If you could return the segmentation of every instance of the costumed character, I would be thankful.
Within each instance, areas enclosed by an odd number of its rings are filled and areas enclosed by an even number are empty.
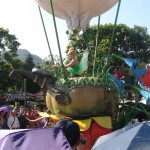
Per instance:
[[[72,47],[71,47],[68,52],[68,56],[70,61],[68,64],[64,65],[65,68],[69,68],[70,73],[72,77],[78,77],[80,74],[88,69],[88,56],[89,52],[87,50],[85,51],[84,52],[81,60],[80,63],[78,61],[76,57],[76,53],[74,48]],[[59,63],[58,62],[55,66],[59,68],[61,68],[61,67]]]

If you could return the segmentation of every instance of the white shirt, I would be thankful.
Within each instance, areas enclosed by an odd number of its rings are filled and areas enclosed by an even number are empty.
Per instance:
[[[14,117],[11,115],[9,117],[7,121],[7,125],[8,125],[9,129],[12,129],[12,128],[20,128],[20,124],[19,124],[19,121],[18,118],[16,116]],[[14,121],[14,118],[15,118],[15,121]],[[14,122],[14,123],[13,123]],[[13,125],[12,125],[13,124]]]

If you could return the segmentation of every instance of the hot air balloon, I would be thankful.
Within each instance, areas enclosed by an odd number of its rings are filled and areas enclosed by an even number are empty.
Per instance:
[[[102,14],[108,10],[115,5],[118,1],[119,0],[70,0],[53,0],[53,5],[55,16],[61,19],[66,20],[66,23],[69,30],[78,29],[82,29],[84,32],[88,28],[90,21],[92,18]],[[49,13],[51,13],[50,0],[35,0],[38,4],[41,7]]]

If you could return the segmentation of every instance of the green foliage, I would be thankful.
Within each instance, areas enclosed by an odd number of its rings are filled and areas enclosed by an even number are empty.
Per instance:
[[[150,36],[147,32],[147,28],[138,26],[133,26],[135,27],[131,28],[124,24],[120,24],[116,26],[116,31],[114,36],[113,41],[112,49],[110,51],[110,45],[113,28],[113,24],[106,24],[104,25],[100,25],[99,28],[99,33],[97,50],[96,65],[96,70],[101,70],[101,72],[104,68],[106,70],[112,66],[116,66],[121,61],[111,55],[114,53],[123,57],[134,58],[140,59],[141,63],[147,63],[149,62],[150,52]],[[96,36],[97,32],[97,25],[90,27],[87,31],[79,35],[74,33],[69,35],[70,42],[68,46],[74,46],[79,53],[83,51],[88,48],[90,52],[89,57],[89,68],[87,72],[86,73],[87,77],[92,75],[93,62],[95,55]],[[107,63],[107,59],[108,57],[108,61]]]
[[[15,36],[10,34],[9,35],[9,31],[2,28],[0,28],[0,49],[3,51],[9,51],[11,55],[15,57],[16,56],[18,55],[16,53],[18,48],[20,44],[17,40]]]
[[[24,70],[31,71],[35,66],[33,59],[33,57],[29,54],[26,59],[24,65]]]
[[[63,78],[63,76],[62,69],[60,68],[55,67],[52,62],[47,60],[48,61],[45,61],[41,67],[41,69],[49,71],[51,74],[53,76],[57,78]]]
[[[143,119],[144,121],[145,119],[145,121],[150,119],[149,107],[141,103],[139,103],[138,101],[134,103],[133,102],[123,103],[117,104],[119,108],[118,110],[116,109],[115,113],[113,117],[114,117],[114,129],[116,130],[121,128],[129,124],[130,122],[131,124],[132,119],[133,119],[137,118],[141,123]]]
[[[17,40],[17,38],[13,35],[9,34],[9,31],[2,28],[0,28],[0,93],[2,93],[2,94],[10,90],[17,88],[21,88],[21,82],[17,82],[17,83],[13,81],[9,78],[9,74],[13,69],[18,68],[16,69],[22,68],[23,64],[18,58],[17,51],[20,44]]]
[[[37,93],[40,89],[40,87],[38,85],[28,78],[26,80],[26,91],[30,93]],[[26,59],[23,66],[23,69],[28,71],[32,71],[32,70],[35,66],[32,55],[29,54]]]
[[[49,60],[45,61],[41,67],[41,69],[49,71],[54,77],[55,75],[55,70],[54,66],[51,61],[47,61]]]

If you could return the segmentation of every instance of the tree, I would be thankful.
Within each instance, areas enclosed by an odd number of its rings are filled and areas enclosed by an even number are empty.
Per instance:
[[[26,70],[31,71],[35,66],[32,55],[30,54],[29,54],[26,59],[24,65],[24,70]]]
[[[9,78],[9,74],[13,69],[18,68],[22,68],[23,64],[18,58],[17,51],[20,44],[17,40],[17,38],[13,35],[9,34],[9,31],[5,29],[1,28],[0,29],[0,91],[3,95],[3,93],[8,91],[9,90],[17,88],[15,87],[20,88],[21,86],[21,82],[18,82],[17,84]]]
[[[41,69],[49,71],[51,74],[53,76],[57,78],[59,77],[60,79],[62,77],[63,79],[63,74],[62,70],[58,68],[55,66],[54,66],[51,56],[50,55],[44,59],[44,63],[40,66]],[[53,55],[53,60],[54,58],[55,63],[57,63],[61,64],[61,61],[59,56],[57,55]],[[67,63],[66,59],[63,59],[63,63],[66,64]],[[66,73],[68,73],[67,70]]]
[[[112,48],[110,51],[110,45],[113,28],[113,24],[104,24],[106,25],[101,25],[100,24],[98,33],[99,33],[97,49],[96,66],[97,69],[101,69],[100,66],[105,66],[106,64],[106,59],[109,55],[108,65],[108,69],[110,66],[117,65],[121,61],[112,56],[113,53],[122,56],[122,57],[135,58],[139,59],[141,63],[148,63],[150,60],[149,61],[150,53],[150,36],[147,31],[146,27],[135,26],[131,28],[124,24],[120,24],[116,26],[115,34],[113,39]],[[69,36],[70,42],[68,46],[73,46],[78,50],[80,59],[81,55],[82,51],[83,51],[88,48],[90,52],[89,57],[89,68],[87,72],[87,76],[91,76],[93,67],[93,63],[95,50],[97,30],[97,26],[95,25],[88,29],[87,31],[80,35],[77,35],[75,31],[74,33]]]
[[[39,92],[40,88],[37,84],[32,81],[31,79],[27,78],[26,81],[26,91],[30,93],[35,93]],[[26,59],[24,65],[23,69],[28,71],[32,71],[32,70],[35,66],[32,55],[30,54],[29,54]]]

